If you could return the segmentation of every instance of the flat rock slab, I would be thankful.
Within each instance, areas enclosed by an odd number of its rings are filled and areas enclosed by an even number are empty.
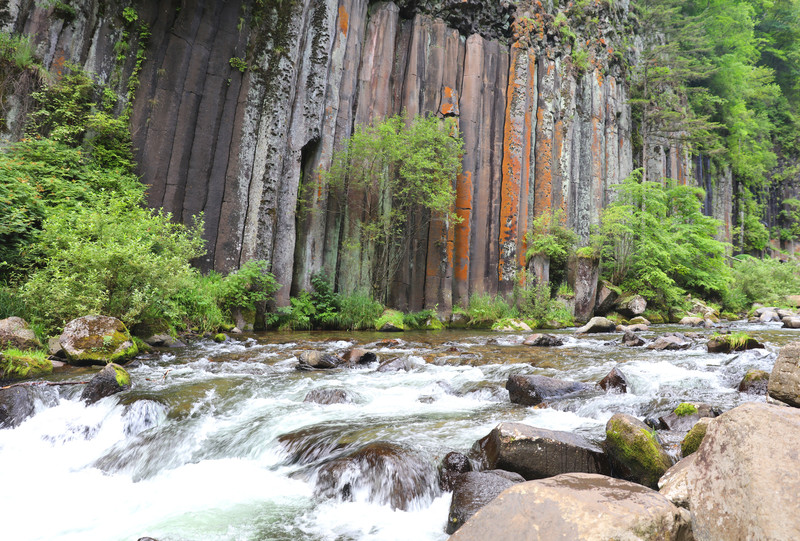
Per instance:
[[[658,493],[638,484],[601,475],[572,473],[537,481],[531,481],[515,485],[505,490],[470,519],[451,537],[450,541],[500,541],[523,540],[527,541],[574,540],[645,540],[666,539],[678,541],[690,541],[691,530],[684,512]]]
[[[495,429],[474,444],[471,453],[487,469],[500,469],[518,473],[528,480],[549,477],[563,473],[576,472],[610,474],[610,463],[601,449],[582,437],[571,433],[537,428],[519,423],[500,423]]]

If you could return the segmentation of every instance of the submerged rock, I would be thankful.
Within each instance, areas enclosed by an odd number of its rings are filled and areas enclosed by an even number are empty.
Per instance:
[[[131,389],[131,381],[130,376],[126,370],[117,364],[111,363],[103,368],[100,372],[93,377],[85,387],[81,395],[81,400],[85,401],[87,404],[91,404],[101,399],[126,390]]]
[[[692,514],[694,535],[698,541],[738,539],[800,539],[800,517],[794,511],[797,507],[797,495],[800,491],[800,463],[797,459],[797,451],[800,446],[800,410],[761,403],[749,402],[725,413],[709,424],[702,444],[695,453],[679,462],[665,477],[661,490],[675,500],[684,499]]]
[[[328,369],[336,368],[343,361],[338,357],[329,353],[313,350],[306,350],[299,353],[298,358],[299,362],[296,368],[299,370],[305,370]]]
[[[23,318],[13,316],[5,319],[0,319],[0,349],[15,348],[20,350],[37,349],[41,348],[42,346],[27,322]]]
[[[768,385],[768,395],[772,398],[795,407],[800,407],[800,342],[792,342],[782,347],[776,360],[769,378]]]
[[[549,541],[554,539],[575,540],[594,540],[625,539],[690,541],[692,537],[687,513],[678,508],[659,493],[631,482],[595,474],[568,473],[547,479],[517,484],[505,490],[479,511],[451,537],[450,541],[493,541],[508,540]]]
[[[509,393],[510,402],[526,405],[536,405],[547,399],[556,398],[562,398],[586,390],[591,387],[584,383],[542,376],[513,375],[507,380],[506,387]]]
[[[347,403],[353,402],[346,389],[314,389],[306,394],[303,402],[311,402],[325,405]]]
[[[96,364],[123,363],[131,359],[139,352],[123,322],[118,319],[107,316],[86,316],[70,321],[65,327],[60,339],[60,343],[70,364]]]
[[[368,501],[384,505],[389,505],[394,509],[408,510],[417,500],[431,500],[439,494],[436,470],[432,464],[420,457],[417,453],[397,444],[385,442],[375,442],[366,445],[355,451],[324,464],[318,471],[315,494],[319,496],[349,501],[353,500],[356,493],[366,494]]]
[[[446,532],[453,535],[466,521],[482,508],[497,497],[502,491],[525,480],[519,475],[517,480],[512,480],[496,471],[492,470],[479,472],[470,472],[459,475],[454,484],[453,493],[449,510]]]
[[[604,444],[604,448],[612,462],[615,472],[615,476],[653,488],[657,486],[658,479],[667,471],[672,464],[672,460],[662,447],[654,431],[641,421],[629,415],[617,413],[606,424],[606,440]]]
[[[601,473],[610,474],[610,465],[602,450],[587,440],[575,434],[532,427],[521,423],[501,423],[486,436],[474,443],[470,454],[486,469],[500,469],[518,473],[528,480],[547,477],[569,472]]]

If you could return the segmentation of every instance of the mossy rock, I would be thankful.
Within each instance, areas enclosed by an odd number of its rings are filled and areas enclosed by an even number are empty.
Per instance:
[[[52,373],[53,369],[53,364],[43,352],[39,351],[23,351],[13,349],[0,352],[0,380],[15,380],[40,377]]]
[[[609,320],[613,322],[617,325],[627,325],[628,321],[620,314],[616,312],[611,312],[604,317]]]
[[[118,319],[107,316],[85,316],[71,321],[66,325],[60,339],[60,343],[70,364],[82,365],[93,364],[124,363],[133,358],[139,351],[125,325]]]
[[[608,422],[606,426],[606,439],[604,443],[604,448],[623,478],[656,489],[658,480],[672,464],[670,457],[663,449],[654,431],[641,421],[629,415],[623,414],[615,414]]]
[[[213,336],[213,341],[218,343],[222,343],[226,341],[229,337],[225,334],[223,333],[219,333]]]
[[[755,394],[766,395],[768,383],[770,377],[770,373],[762,370],[752,369],[747,372],[738,386],[739,391]]]
[[[401,332],[406,330],[402,312],[396,310],[386,309],[375,323],[375,329],[382,332]]]
[[[439,317],[433,316],[425,320],[425,324],[423,327],[424,330],[441,330],[445,329],[445,325],[440,319]]]
[[[653,324],[661,324],[665,323],[665,319],[664,315],[657,311],[653,310],[644,310],[646,311],[641,315],[648,320]]]
[[[705,417],[699,420],[690,430],[681,442],[681,453],[684,458],[694,453],[699,447],[706,433],[709,422],[713,419]]]
[[[516,332],[523,331],[527,332],[532,330],[530,326],[522,320],[515,318],[504,318],[492,324],[492,330],[500,332]]]
[[[698,410],[697,406],[691,403],[684,402],[678,405],[672,412],[679,417],[697,414]]]
[[[731,321],[735,321],[743,318],[738,314],[731,312],[723,312],[719,315],[722,320]]]
[[[87,403],[91,404],[105,397],[127,390],[131,388],[131,378],[127,371],[122,367],[114,363],[109,363],[97,374],[91,379],[84,389],[81,395],[81,399]]]

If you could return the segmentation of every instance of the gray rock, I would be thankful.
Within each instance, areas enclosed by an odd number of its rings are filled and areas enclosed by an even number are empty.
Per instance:
[[[509,398],[511,402],[529,406],[538,404],[547,399],[564,397],[576,394],[591,387],[584,383],[564,380],[543,376],[514,375],[509,377],[506,383],[506,388],[509,392]]]
[[[701,418],[708,417],[713,418],[718,415],[718,411],[709,404],[701,403],[691,403],[687,402],[681,404],[673,411],[663,416],[659,417],[659,424],[661,429],[682,432],[690,430]]]
[[[781,321],[778,315],[775,311],[771,310],[764,310],[758,317],[759,321],[763,323],[771,322],[776,321]]]
[[[785,328],[793,328],[795,329],[800,328],[800,316],[791,316],[782,318],[783,326]]]
[[[451,491],[454,489],[456,480],[461,474],[471,472],[473,468],[471,463],[467,456],[461,453],[453,451],[446,454],[439,467],[439,484],[442,491]]]
[[[685,336],[679,333],[670,333],[657,337],[654,341],[647,345],[647,349],[662,350],[683,350],[691,348],[691,342],[687,340]]]
[[[596,315],[603,316],[613,309],[619,294],[612,288],[608,282],[603,281],[600,284],[597,291],[597,295],[594,312]]]
[[[753,394],[764,395],[767,393],[767,389],[770,373],[762,370],[756,370],[754,369],[747,372],[739,384],[737,388],[740,392],[744,392]]]
[[[703,318],[695,316],[687,316],[682,318],[679,322],[680,325],[683,325],[697,327],[706,327],[706,320]]]
[[[626,330],[621,340],[622,344],[628,347],[640,347],[646,344],[645,340],[630,330]]]
[[[449,510],[446,532],[453,535],[466,521],[482,508],[497,497],[504,490],[524,480],[520,477],[518,481],[512,481],[502,475],[498,475],[495,471],[485,471],[481,472],[468,472],[459,475],[454,484],[453,493]]]
[[[345,389],[314,389],[306,394],[303,402],[311,402],[325,405],[332,404],[349,403],[352,401],[348,393]]]
[[[330,369],[335,368],[343,362],[339,357],[324,352],[313,350],[304,350],[297,355],[299,362],[296,369],[303,370]]]
[[[6,349],[15,348],[21,350],[37,349],[41,348],[41,344],[28,324],[24,319],[14,316],[0,320],[0,349]]]
[[[20,386],[4,389],[0,389],[0,428],[12,428],[17,426],[33,414],[35,410],[33,393],[28,387]]]
[[[144,339],[144,342],[149,345],[155,347],[177,348],[186,346],[186,344],[179,340],[172,337],[171,335],[165,333],[163,334],[159,334],[153,335]]]
[[[629,319],[641,315],[647,309],[647,302],[642,295],[634,295],[632,296],[625,296],[621,298],[616,302],[615,309],[620,314]]]
[[[70,321],[65,327],[60,339],[60,343],[70,364],[102,364],[126,362],[134,357],[138,353],[138,349],[133,342],[129,333],[123,322],[118,319],[107,316],[85,316]]]
[[[674,505],[661,494],[637,484],[596,474],[569,473],[547,479],[517,484],[507,489],[479,511],[451,537],[449,541],[523,540],[527,541],[574,540],[661,540],[690,541],[692,537],[687,513]]]
[[[800,407],[800,342],[791,342],[781,348],[770,375],[768,383],[768,395],[772,398],[788,404],[795,407]]]
[[[528,480],[549,477],[562,473],[575,472],[610,474],[610,464],[601,449],[582,437],[568,432],[554,431],[533,427],[519,423],[501,423],[486,436],[475,443],[472,448],[471,455],[485,469],[500,469],[518,473]]]

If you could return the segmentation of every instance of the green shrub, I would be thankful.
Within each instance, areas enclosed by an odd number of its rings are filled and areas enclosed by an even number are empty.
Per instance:
[[[730,288],[723,296],[723,304],[726,310],[737,312],[745,311],[755,302],[776,305],[784,305],[786,294],[793,294],[800,293],[800,261],[792,260],[784,263],[779,260],[769,258],[759,259],[746,255],[740,255],[733,259],[731,271],[733,279]]]
[[[506,318],[518,317],[518,312],[501,297],[487,294],[475,294],[470,297],[466,312],[470,319],[470,326],[490,328],[497,321]]]
[[[340,311],[336,316],[337,326],[342,329],[353,330],[363,330],[373,328],[376,320],[380,317],[384,310],[384,305],[375,300],[366,291],[352,293],[348,295],[340,295],[339,302]]]

